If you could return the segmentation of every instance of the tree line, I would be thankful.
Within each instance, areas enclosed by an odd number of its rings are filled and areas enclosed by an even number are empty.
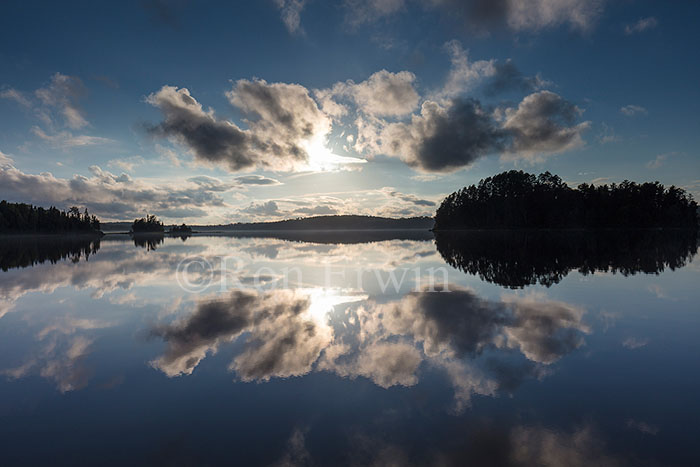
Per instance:
[[[0,232],[7,233],[79,233],[98,232],[100,228],[100,220],[95,216],[89,214],[87,208],[81,213],[79,207],[72,207],[66,211],[62,211],[53,206],[47,209],[24,203],[13,203],[2,200],[0,204]]]
[[[478,184],[463,188],[447,196],[436,211],[435,220],[435,230],[463,229],[538,228],[654,228],[659,227],[698,228],[698,206],[691,196],[682,189],[674,186],[667,188],[658,182],[648,182],[640,184],[626,180],[618,184],[596,186],[584,183],[575,188],[569,187],[559,176],[546,172],[536,176],[522,171],[513,170],[480,180]]]
[[[132,233],[164,233],[164,226],[162,222],[154,215],[148,215],[144,218],[137,219],[132,223],[131,230]]]

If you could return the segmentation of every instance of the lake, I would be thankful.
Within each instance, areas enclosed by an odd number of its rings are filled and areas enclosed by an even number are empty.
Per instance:
[[[108,235],[99,240],[40,238],[0,240],[0,464],[348,465],[699,465],[700,413],[700,263],[695,232],[491,232],[451,233],[369,231],[361,232],[276,232],[167,238]]]

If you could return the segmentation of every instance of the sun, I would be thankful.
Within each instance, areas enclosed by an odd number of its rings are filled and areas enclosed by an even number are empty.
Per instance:
[[[335,154],[326,146],[326,142],[324,137],[317,137],[306,142],[303,145],[308,155],[307,170],[313,172],[328,172],[346,169],[356,165],[366,163],[365,159],[358,158],[354,157],[342,156]]]

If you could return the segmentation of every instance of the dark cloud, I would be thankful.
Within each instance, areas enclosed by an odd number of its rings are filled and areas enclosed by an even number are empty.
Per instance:
[[[140,4],[149,17],[154,23],[163,25],[178,30],[182,28],[181,17],[182,11],[187,4],[189,0],[142,0]]]
[[[308,148],[313,145],[323,144],[331,128],[331,120],[320,110],[304,86],[282,83],[268,83],[263,80],[239,80],[226,95],[231,103],[245,113],[248,129],[242,129],[230,121],[217,118],[211,110],[207,111],[192,97],[187,89],[164,85],[159,91],[148,96],[147,102],[159,108],[165,118],[160,124],[146,127],[150,133],[159,136],[172,138],[190,149],[197,159],[209,162],[226,164],[232,172],[257,167],[279,170],[293,170],[305,166],[309,159]]]
[[[245,185],[281,185],[282,183],[275,179],[259,175],[246,175],[244,176],[240,176],[235,178],[236,182]]]
[[[491,97],[501,93],[512,91],[525,92],[531,92],[541,87],[545,83],[538,77],[529,77],[524,75],[515,65],[511,60],[502,63],[496,62],[493,65],[494,72],[484,87],[484,92]]]
[[[447,111],[443,113],[435,113],[430,123],[433,130],[431,134],[421,141],[417,149],[415,160],[408,163],[426,171],[438,172],[449,171],[469,165],[479,158],[502,149],[507,135],[497,125],[490,115],[481,106],[478,101],[471,99],[459,99],[454,101]]]
[[[160,91],[147,97],[148,102],[160,109],[164,116],[164,121],[157,125],[148,128],[152,134],[167,137],[172,137],[192,150],[196,157],[211,162],[223,162],[235,171],[255,166],[258,162],[257,154],[253,150],[256,145],[255,139],[248,133],[230,122],[216,119],[212,113],[204,111],[199,103],[191,97],[187,89],[180,89],[170,86],[164,86]]]
[[[551,91],[541,91],[529,95],[522,100],[517,108],[506,109],[503,127],[510,135],[512,139],[508,152],[523,158],[532,158],[543,155],[566,151],[583,145],[582,132],[590,126],[590,122],[575,123],[582,112],[577,106]]]
[[[402,193],[394,190],[388,190],[387,193],[390,196],[412,204],[419,206],[423,206],[432,207],[436,205],[436,203],[432,201],[418,198],[415,195]]]
[[[240,211],[248,214],[252,214],[256,216],[283,216],[285,213],[279,210],[278,204],[274,201],[271,200],[266,202],[260,203],[252,203],[246,208]]]

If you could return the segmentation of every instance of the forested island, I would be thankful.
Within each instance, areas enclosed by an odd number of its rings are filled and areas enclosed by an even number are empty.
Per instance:
[[[434,230],[544,228],[548,229],[577,228],[698,228],[698,206],[691,196],[682,189],[674,186],[667,188],[658,182],[637,183],[626,180],[618,184],[596,186],[584,183],[575,188],[569,187],[559,176],[546,172],[538,176],[520,171],[512,170],[481,180],[478,184],[463,188],[446,197],[436,211]]]
[[[100,234],[100,220],[95,216],[89,214],[87,208],[81,213],[79,207],[72,207],[66,211],[62,211],[53,206],[47,209],[24,203],[13,203],[2,200],[0,204],[0,234]]]
[[[168,231],[169,235],[184,236],[191,235],[193,232],[192,228],[183,223],[179,226],[175,225],[171,227]]]
[[[164,234],[164,226],[162,222],[154,215],[148,215],[143,218],[137,219],[133,222],[131,226],[130,233],[135,234],[140,234],[157,233]]]

